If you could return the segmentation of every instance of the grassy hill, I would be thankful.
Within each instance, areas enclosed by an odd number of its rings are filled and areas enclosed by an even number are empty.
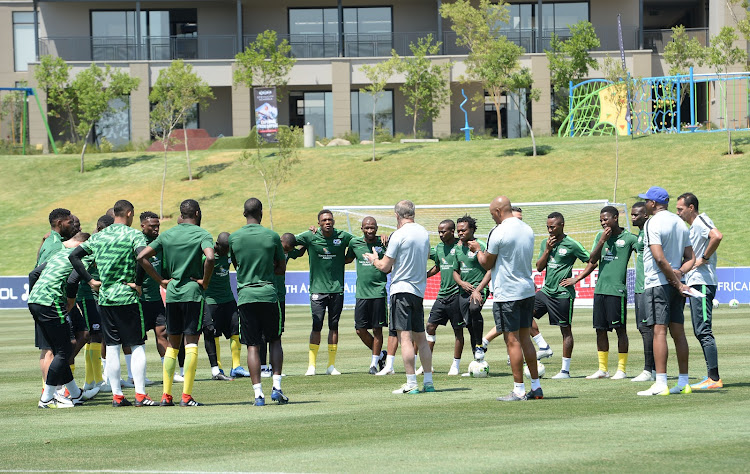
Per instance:
[[[419,204],[488,203],[495,195],[504,194],[517,202],[613,198],[615,137],[568,138],[542,137],[537,144],[547,154],[533,158],[525,155],[530,149],[529,139],[421,144],[378,144],[379,161],[370,163],[371,150],[369,145],[301,150],[301,161],[290,180],[280,187],[274,210],[275,230],[300,232],[316,221],[317,212],[324,204],[391,205],[401,199],[410,199]],[[161,154],[133,152],[87,156],[87,173],[79,175],[77,156],[1,156],[0,197],[2,204],[0,246],[7,251],[0,272],[4,275],[22,275],[32,269],[41,237],[48,231],[47,216],[52,207],[67,207],[80,217],[84,230],[91,230],[97,218],[122,197],[134,203],[137,213],[148,210],[158,211],[163,162]],[[696,134],[692,135],[662,135],[620,140],[620,169],[617,201],[633,204],[636,195],[654,184],[664,187],[674,196],[686,191],[694,192],[701,200],[701,210],[707,212],[726,236],[719,251],[719,265],[750,265],[750,257],[739,240],[740,223],[732,216],[748,206],[741,200],[750,190],[748,155],[725,156],[726,134]],[[184,154],[170,153],[165,205],[164,229],[174,226],[179,202],[187,197],[199,200],[203,210],[203,226],[215,236],[220,231],[232,231],[243,225],[242,204],[247,197],[256,196],[265,201],[263,183],[255,171],[239,162],[240,151],[209,151],[191,152],[196,180],[188,182]],[[750,153],[750,133],[735,133],[736,143]],[[305,268],[306,262],[295,262],[295,269]]]

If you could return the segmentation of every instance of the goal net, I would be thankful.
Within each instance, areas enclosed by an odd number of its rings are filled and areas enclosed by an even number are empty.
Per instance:
[[[630,230],[629,208],[623,203],[612,203],[606,200],[587,200],[582,201],[532,202],[512,203],[522,209],[522,220],[533,228],[535,236],[534,266],[542,240],[548,237],[546,226],[547,216],[553,212],[560,212],[565,217],[565,233],[582,244],[588,251],[593,247],[595,235],[601,230],[599,219],[601,208],[610,205],[618,209],[620,226]],[[439,223],[446,219],[456,220],[465,215],[469,215],[477,221],[476,237],[484,241],[495,224],[489,212],[488,204],[453,204],[449,205],[416,205],[415,221],[425,227],[430,234],[431,245],[436,245],[439,241],[437,230]],[[325,207],[334,213],[337,228],[346,230],[355,235],[361,235],[361,221],[366,217],[371,216],[377,220],[380,234],[393,232],[396,228],[396,220],[392,205],[380,206],[351,206],[331,205]],[[593,304],[593,289],[596,277],[596,271],[577,285],[577,305]],[[425,300],[430,301],[435,299],[439,285],[439,275],[429,279]],[[631,300],[634,281],[634,273],[631,267],[628,276],[628,293]],[[534,277],[537,287],[541,287],[545,275],[534,272]],[[574,275],[586,266],[579,261],[574,268]],[[630,261],[630,266],[634,268],[634,258]]]

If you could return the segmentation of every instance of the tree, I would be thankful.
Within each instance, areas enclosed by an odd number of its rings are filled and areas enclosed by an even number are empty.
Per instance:
[[[439,65],[434,63],[426,56],[439,54],[442,43],[438,42],[434,44],[432,34],[428,34],[426,38],[419,38],[417,44],[411,43],[410,48],[412,56],[403,58],[392,52],[396,71],[405,75],[405,81],[401,89],[405,97],[405,114],[412,117],[414,138],[416,138],[417,125],[439,117],[442,106],[447,103],[450,98],[450,90],[446,76],[451,67],[450,63]]]
[[[381,96],[388,82],[394,71],[395,65],[393,58],[373,65],[364,65],[360,68],[370,82],[366,88],[360,89],[360,93],[370,93],[372,100],[372,162],[376,161],[375,143],[377,122],[376,121],[376,110],[377,102]]]
[[[727,88],[727,84],[718,77],[719,75],[728,73],[731,66],[744,62],[747,58],[746,53],[740,48],[733,44],[740,39],[733,27],[724,26],[718,34],[710,39],[710,46],[706,48],[705,61],[707,65],[713,69],[717,76],[725,117],[724,120],[728,138],[728,154],[733,155],[734,151],[731,138],[731,131],[729,123],[729,114],[727,98],[728,94]]]
[[[616,196],[618,183],[619,171],[619,136],[618,123],[619,119],[626,110],[629,96],[633,91],[632,81],[629,78],[627,72],[623,67],[621,62],[609,56],[604,59],[602,71],[606,80],[612,83],[607,89],[608,94],[603,99],[610,101],[614,110],[615,116],[612,123],[615,134],[616,145],[613,202],[617,202]]]
[[[289,72],[297,60],[290,56],[291,47],[286,39],[279,42],[275,31],[267,30],[257,36],[255,40],[247,46],[245,50],[236,55],[237,68],[234,73],[234,85],[242,84],[251,89],[255,85],[262,87],[282,87],[287,85]],[[281,91],[277,90],[277,99],[281,102]]]
[[[690,68],[703,63],[705,56],[705,52],[703,47],[700,43],[697,38],[689,36],[682,24],[672,28],[672,39],[665,46],[663,55],[665,60],[670,67],[668,75],[684,75],[689,73]]]
[[[570,82],[576,83],[588,75],[589,69],[597,67],[597,61],[590,56],[590,51],[600,47],[600,42],[591,23],[587,21],[581,21],[569,27],[571,35],[568,39],[563,41],[553,31],[549,50],[545,51],[549,65],[551,83],[555,108],[553,116],[553,120],[558,123],[562,123],[567,117],[569,113],[569,102],[565,94],[568,90]]]
[[[62,58],[46,55],[40,57],[40,64],[35,69],[35,77],[39,86],[45,93],[49,108],[48,115],[62,120],[67,125],[72,141],[78,142],[79,138],[75,127],[76,99],[70,84],[70,73],[71,67]]]
[[[517,108],[521,113],[526,124],[532,140],[532,156],[537,156],[537,152],[534,133],[531,125],[527,118],[526,107],[526,100],[522,103],[520,99],[521,94],[527,94],[529,98],[534,101],[538,101],[541,94],[541,90],[532,88],[533,80],[529,68],[524,68],[511,74],[508,85],[508,95],[514,102]]]
[[[288,179],[294,165],[300,162],[298,155],[298,149],[302,140],[301,129],[297,127],[280,126],[277,133],[278,153],[268,155],[261,152],[261,141],[255,129],[250,133],[256,133],[256,151],[243,151],[239,162],[251,165],[260,175],[263,180],[268,204],[271,229],[274,229],[273,216],[273,208],[278,187],[282,183]]]
[[[173,61],[167,69],[162,69],[151,91],[149,98],[152,103],[162,103],[171,110],[182,125],[188,173],[188,178],[192,181],[192,175],[186,128],[188,119],[194,106],[208,105],[208,100],[214,98],[210,86],[193,72],[193,67],[180,59]]]
[[[26,96],[24,92],[20,91],[13,91],[4,95],[0,103],[0,127],[7,118],[10,128],[10,134],[8,135],[10,139],[10,144],[20,143],[23,135],[22,127],[24,127],[23,118],[23,109]]]

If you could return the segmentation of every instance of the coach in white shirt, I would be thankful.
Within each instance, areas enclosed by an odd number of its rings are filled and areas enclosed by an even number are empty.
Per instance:
[[[394,209],[397,221],[397,229],[389,238],[385,255],[380,260],[376,253],[368,253],[364,255],[374,266],[384,273],[391,273],[390,297],[391,309],[391,323],[397,332],[401,349],[407,380],[403,386],[392,393],[397,394],[406,393],[413,394],[419,393],[415,370],[415,356],[413,342],[417,345],[421,363],[425,369],[423,387],[423,392],[435,392],[432,375],[432,353],[425,336],[423,300],[426,287],[426,269],[430,248],[428,233],[424,227],[414,222],[415,208],[413,202],[405,200],[397,203]]]
[[[507,347],[514,379],[514,390],[507,396],[498,398],[499,401],[516,401],[544,398],[538,377],[536,353],[529,332],[533,319],[534,294],[536,290],[532,277],[532,262],[534,250],[534,232],[528,225],[513,215],[510,200],[503,195],[494,199],[490,205],[490,212],[494,221],[498,224],[490,233],[486,251],[482,252],[478,243],[474,241],[469,243],[470,251],[477,253],[477,259],[486,270],[491,270],[493,299],[493,313],[497,330],[503,333]],[[531,378],[531,391],[526,393],[523,377],[523,361],[524,357],[528,365]]]

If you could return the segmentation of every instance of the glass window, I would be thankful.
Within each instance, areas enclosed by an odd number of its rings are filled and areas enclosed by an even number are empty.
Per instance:
[[[355,91],[351,91],[351,127],[352,131],[359,133],[361,140],[372,139],[373,135],[373,101],[372,94]],[[375,106],[375,127],[387,130],[393,135],[393,91],[387,90],[381,93],[377,99]]]
[[[313,126],[316,137],[323,137],[332,138],[333,134],[333,121],[332,92],[305,92],[303,96],[304,118],[304,122],[309,123]]]
[[[570,25],[574,25],[582,20],[588,20],[588,3],[557,3],[554,5],[555,9],[555,29],[568,29]]]
[[[33,12],[12,12],[13,23],[14,71],[28,71],[28,63],[34,61],[36,57],[35,46],[36,39],[34,33],[34,16]]]
[[[111,143],[116,146],[126,145],[130,140],[130,127],[131,123],[130,110],[130,96],[124,96],[124,97],[112,99],[109,104],[115,112],[110,112],[104,115],[96,124],[96,131],[97,139],[105,138]]]

